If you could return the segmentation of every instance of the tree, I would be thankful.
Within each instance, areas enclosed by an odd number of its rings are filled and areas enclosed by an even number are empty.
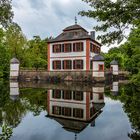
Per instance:
[[[34,36],[34,38],[33,39],[28,41],[28,48],[26,49],[26,53],[25,55],[28,60],[27,65],[28,63],[28,66],[36,68],[36,70],[39,68],[46,68],[47,66],[47,46],[46,39],[44,40],[40,40],[42,39],[38,36]],[[26,63],[25,65],[27,66]]]
[[[2,25],[2,27],[7,27],[9,24],[10,23],[12,22],[13,15],[11,3],[11,0],[0,0],[0,25]]]
[[[102,43],[105,44],[110,44],[115,42],[116,40],[119,44],[125,37],[127,38],[124,33],[129,28],[130,28],[134,29],[140,22],[140,1],[138,0],[116,0],[115,2],[112,0],[81,0],[88,3],[92,9],[92,10],[85,11],[81,11],[79,14],[82,16],[87,16],[87,17],[96,19],[99,22],[101,22],[101,24],[99,24],[93,28],[97,31],[101,31],[106,32],[104,35],[100,35],[99,34],[98,39],[101,39]]]
[[[0,29],[0,78],[4,78],[2,77],[7,78],[8,77],[9,69],[9,62],[10,58],[9,55],[9,51],[6,45],[5,40],[5,33],[3,29],[1,27]]]
[[[24,49],[26,46],[26,39],[23,33],[22,32],[22,31],[19,25],[15,23],[12,23],[7,29],[6,33],[5,34],[7,46],[9,47],[10,52],[10,56],[11,58],[14,57],[18,58],[21,62],[22,59],[22,55],[23,56]]]

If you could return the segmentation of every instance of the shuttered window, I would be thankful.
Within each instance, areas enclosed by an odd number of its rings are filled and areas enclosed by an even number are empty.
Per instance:
[[[71,43],[67,43],[62,45],[63,49],[62,47],[63,52],[71,52],[72,51],[71,47]]]
[[[64,89],[62,96],[63,94],[63,99],[70,100],[72,99],[72,91],[65,91]]]
[[[83,99],[83,92],[81,91],[73,91],[73,99],[78,101],[82,101]]]
[[[57,44],[53,45],[53,53],[57,53],[61,52],[61,44]]]
[[[63,69],[72,69],[72,61],[70,60],[64,60],[63,63]]]
[[[90,44],[90,51],[96,53],[100,53],[100,48],[97,46],[91,43]]]
[[[73,68],[76,69],[83,69],[83,60],[74,60],[73,63]]]
[[[61,115],[61,107],[57,106],[52,106],[52,114],[59,115]]]
[[[95,52],[95,48],[93,44],[91,42],[90,45],[90,50],[91,52]]]
[[[75,108],[73,110],[73,117],[78,118],[83,118],[83,109]]]
[[[60,99],[61,97],[61,90],[52,90],[52,98]]]
[[[61,61],[57,60],[55,61],[53,61],[53,69],[61,69]]]
[[[73,43],[73,52],[78,52],[83,51],[83,42],[76,42],[78,43]]]
[[[71,108],[69,107],[62,107],[62,115],[67,116],[71,116]]]

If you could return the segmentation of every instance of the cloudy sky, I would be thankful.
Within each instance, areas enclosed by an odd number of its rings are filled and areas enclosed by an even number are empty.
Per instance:
[[[94,19],[90,19],[85,17],[82,17],[77,13],[82,10],[86,10],[90,8],[87,3],[86,3],[81,0],[13,0],[12,3],[14,14],[14,21],[18,23],[21,27],[24,33],[28,39],[30,39],[35,35],[39,35],[42,39],[48,37],[52,36],[55,37],[60,33],[61,33],[64,28],[71,25],[75,24],[74,17],[77,16],[78,22],[78,23],[88,31],[90,32],[93,28],[94,25],[97,25],[97,23]],[[108,47],[103,46],[101,51],[107,52],[108,48]],[[96,33],[96,38],[98,34],[100,34],[101,33]]]

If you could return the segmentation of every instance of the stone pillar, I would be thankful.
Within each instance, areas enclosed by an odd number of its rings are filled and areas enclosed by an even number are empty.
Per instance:
[[[19,74],[19,68],[20,64],[18,59],[14,58],[12,58],[10,62],[10,80],[18,80]]]
[[[103,81],[105,80],[104,67],[104,57],[100,55],[96,55],[93,57],[92,64],[92,72],[93,70],[92,75],[93,79],[95,79],[95,81],[100,81],[98,82]]]
[[[102,84],[99,84],[101,85],[96,84],[96,86],[95,84],[93,88],[92,86],[93,98],[92,102],[95,103],[100,103],[98,104],[103,103],[104,103],[104,88],[105,90],[104,86],[106,85]]]
[[[19,85],[17,81],[10,81],[10,99],[14,101],[18,99],[19,97]]]
[[[118,76],[119,72],[118,71],[118,62],[116,60],[112,60],[114,61],[111,61],[110,65],[110,69],[112,73],[114,76]]]
[[[113,96],[118,95],[119,88],[118,87],[118,81],[113,81],[111,89],[112,95],[115,95]]]

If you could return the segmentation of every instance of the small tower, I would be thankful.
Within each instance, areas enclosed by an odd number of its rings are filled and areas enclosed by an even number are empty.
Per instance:
[[[104,79],[105,75],[104,77],[104,57],[102,55],[98,54],[99,55],[95,55],[93,58],[92,65],[92,69],[93,71],[92,75],[95,80],[95,78],[98,79]]]
[[[14,101],[18,99],[19,97],[19,85],[17,81],[10,81],[10,99]]]
[[[110,90],[113,96],[114,94],[114,96],[118,95],[119,88],[118,85],[118,81],[113,81],[112,85]]]
[[[114,76],[118,76],[118,62],[116,60],[112,60],[114,61],[111,61],[110,65],[110,69],[112,73]]]
[[[12,58],[10,61],[10,80],[18,80],[19,74],[19,66],[20,64],[18,59],[16,58]]]
[[[98,104],[104,104],[104,95],[105,85],[103,84],[95,84],[92,88],[93,97],[93,101],[92,99],[93,103]]]

